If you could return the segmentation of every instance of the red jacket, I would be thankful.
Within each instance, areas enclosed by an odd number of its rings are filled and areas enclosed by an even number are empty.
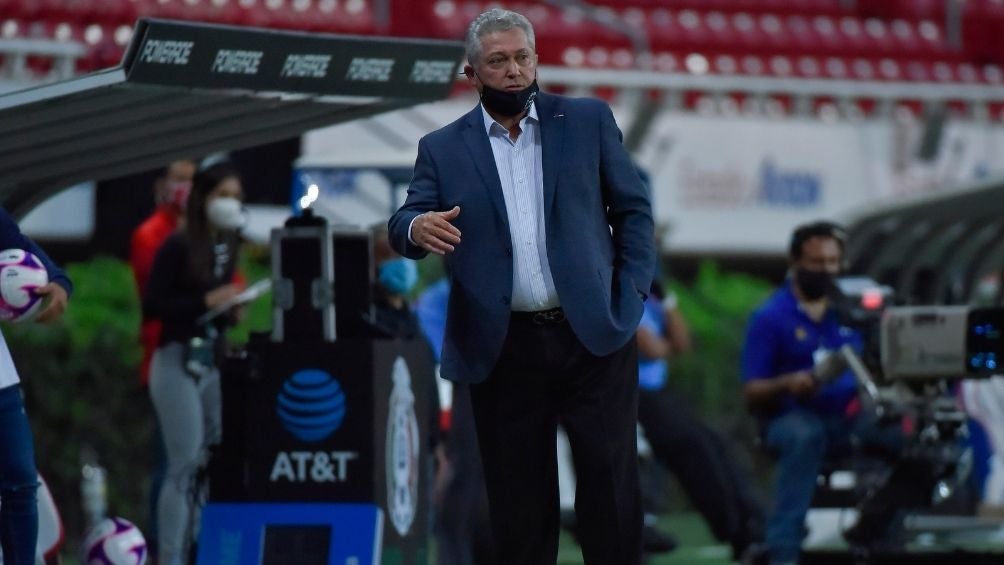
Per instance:
[[[161,206],[132,233],[130,252],[130,261],[140,298],[144,295],[155,256],[160,247],[170,234],[177,228],[178,218],[168,206]],[[148,386],[150,361],[160,338],[160,321],[153,319],[144,319],[141,327],[140,338],[143,349],[143,356],[140,367],[141,384]]]

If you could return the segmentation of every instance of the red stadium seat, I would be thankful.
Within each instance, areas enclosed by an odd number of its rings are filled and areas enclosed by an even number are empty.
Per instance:
[[[838,30],[838,24],[833,18],[826,16],[816,16],[811,23],[819,41],[820,54],[846,54],[847,50],[843,35]]]
[[[709,37],[710,43],[703,48],[706,49],[714,49],[719,46],[725,48],[735,45],[739,39],[739,35],[733,27],[730,19],[725,13],[718,11],[705,13],[704,22],[706,27],[710,33]]]
[[[712,42],[712,32],[707,26],[700,12],[693,10],[684,10],[676,13],[677,33],[677,37],[672,41],[672,45],[679,48],[690,49],[698,49],[707,48]]]
[[[955,72],[955,66],[951,63],[943,61],[939,61],[931,64],[931,74],[934,80],[941,83],[956,82],[958,78]]]
[[[876,66],[870,59],[859,57],[851,60],[850,71],[852,77],[859,80],[868,80],[866,81],[876,80],[877,72]]]
[[[754,55],[746,55],[741,58],[739,67],[741,74],[756,76],[765,75],[768,70],[767,65],[761,57]]]
[[[896,51],[906,56],[920,56],[924,55],[926,47],[920,36],[916,23],[902,19],[896,19],[891,22],[890,27],[892,39],[896,46]]]
[[[901,17],[917,20],[943,20],[945,16],[945,0],[882,0],[890,5],[895,14]]]
[[[976,83],[981,82],[981,78],[978,68],[973,64],[968,62],[954,63],[954,74],[958,81],[964,83]]]
[[[793,76],[796,71],[793,61],[788,57],[784,55],[774,55],[769,60],[769,70],[771,74],[777,77],[785,78]]]
[[[736,49],[746,52],[761,52],[767,49],[768,39],[765,34],[757,24],[755,17],[751,14],[747,12],[738,12],[730,16],[732,27],[735,33],[736,43]]]
[[[662,8],[658,8],[649,12],[646,22],[646,30],[653,49],[668,49],[673,47],[679,45],[679,37],[682,32],[674,13]]]
[[[927,56],[932,58],[945,55],[949,53],[949,49],[945,37],[943,26],[936,23],[930,20],[925,20],[918,23],[918,28],[921,52]]]
[[[893,81],[898,81],[905,80],[905,73],[903,67],[897,60],[890,58],[883,58],[878,63],[878,78],[882,80]]]
[[[735,56],[728,54],[721,54],[712,58],[711,63],[711,68],[714,73],[722,75],[733,75],[739,72],[739,64]]]
[[[1004,72],[999,65],[990,64],[984,66],[982,69],[982,79],[989,84],[1000,85],[1004,84]]]
[[[186,13],[190,13],[186,8],[183,0],[137,0],[137,13],[142,16],[172,19],[185,19]]]
[[[5,39],[11,39],[19,37],[22,35],[24,28],[23,24],[19,20],[11,18],[6,18],[0,21],[0,38]]]
[[[825,59],[822,66],[823,75],[828,78],[841,80],[850,78],[850,66],[847,61],[842,58],[830,56]]]
[[[673,72],[682,72],[682,67],[681,58],[679,54],[664,51],[655,54],[653,58],[653,68],[657,71],[670,73]]]
[[[819,78],[823,73],[823,66],[821,61],[816,57],[807,55],[803,55],[796,60],[795,67],[795,71],[797,75],[806,78]]]
[[[898,45],[892,37],[892,31],[889,26],[885,21],[875,18],[869,18],[863,21],[864,32],[872,44],[872,56],[892,55],[897,51]]]
[[[461,2],[454,0],[438,0],[433,6],[433,15],[430,22],[430,31],[432,36],[441,38],[462,39],[470,20],[475,17],[480,9],[480,4],[469,2]],[[474,10],[470,9],[473,5]]]
[[[784,21],[785,33],[789,49],[794,53],[800,54],[815,53],[821,53],[821,49],[822,43],[812,24],[811,20],[804,16],[795,14],[787,17]]]
[[[917,60],[907,62],[906,69],[906,78],[911,81],[928,82],[933,81],[933,74],[930,63]]]
[[[873,49],[872,43],[869,39],[864,30],[860,19],[853,17],[842,17],[836,23],[836,30],[841,39],[842,49],[845,54],[854,55],[867,55],[871,53]]]

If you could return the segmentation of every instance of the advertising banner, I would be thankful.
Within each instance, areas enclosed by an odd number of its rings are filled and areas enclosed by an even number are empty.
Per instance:
[[[415,40],[413,48],[402,49],[402,39],[385,40],[373,37],[357,37],[286,31],[247,30],[238,27],[142,19],[137,30],[140,41],[133,43],[125,61],[129,81],[195,88],[229,88],[256,91],[350,96],[401,97],[435,100],[447,95],[459,71],[458,43]]]
[[[1004,129],[967,122],[952,123],[934,134],[923,121],[847,121],[831,123],[815,120],[706,117],[689,114],[666,114],[657,120],[636,159],[651,179],[655,222],[669,226],[664,243],[667,250],[689,252],[781,254],[792,229],[798,224],[823,218],[846,222],[857,213],[919,195],[949,191],[990,175],[1004,174],[1004,167],[994,155],[1004,148]]]

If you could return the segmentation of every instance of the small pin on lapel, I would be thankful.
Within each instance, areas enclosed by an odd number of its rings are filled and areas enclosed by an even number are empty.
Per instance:
[[[552,116],[554,118],[560,118],[565,117],[565,114],[561,113],[557,113]]]

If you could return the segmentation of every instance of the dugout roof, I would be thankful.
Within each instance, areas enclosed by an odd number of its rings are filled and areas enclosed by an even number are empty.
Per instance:
[[[1004,178],[984,181],[958,189],[873,211],[860,217],[849,225],[850,237],[846,252],[851,273],[867,275],[881,283],[894,287],[901,302],[916,304],[986,304],[1004,305]]]
[[[173,159],[244,148],[293,137],[305,131],[447,97],[459,70],[463,49],[459,42],[314,34],[174,21],[140,19],[120,66],[56,83],[0,95],[0,203],[19,216],[52,194],[78,182],[112,178],[156,168]]]

